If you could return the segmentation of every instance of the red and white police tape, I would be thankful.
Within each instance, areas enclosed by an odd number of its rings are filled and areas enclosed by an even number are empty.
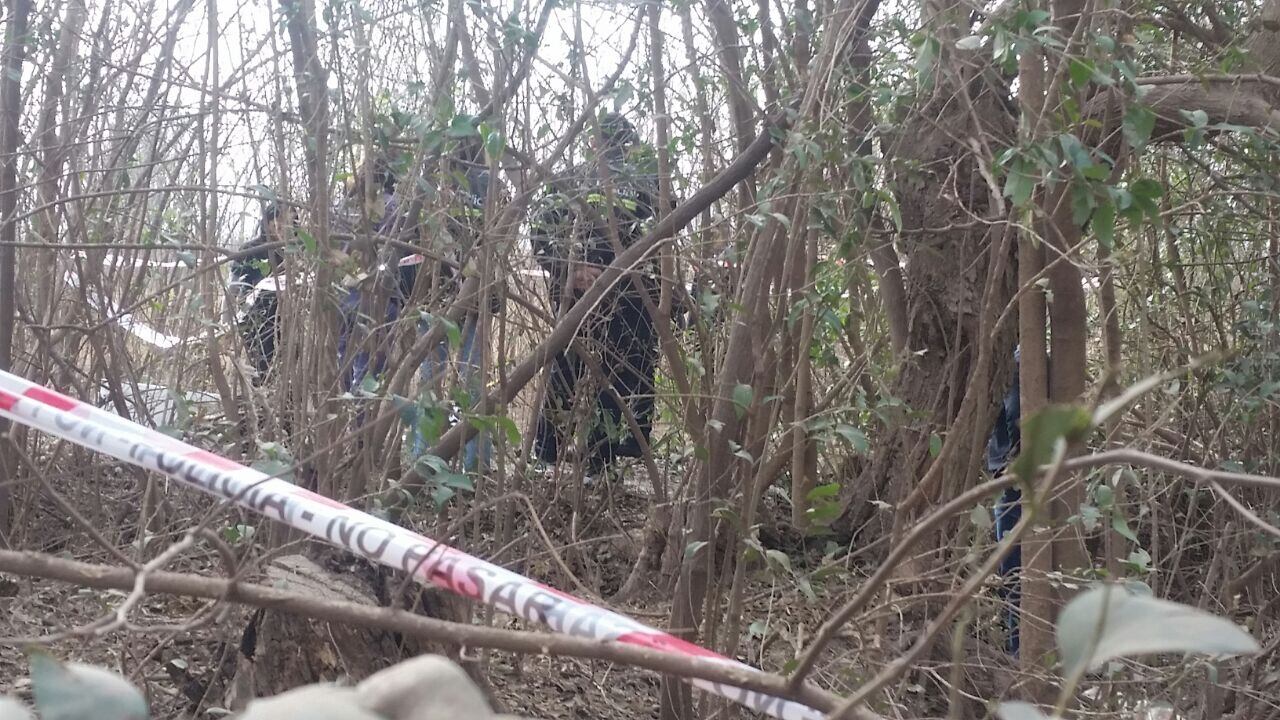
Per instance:
[[[755,669],[549,587],[312,492],[162,434],[87,403],[83,403],[9,373],[0,371],[0,416],[162,474],[364,556],[426,582],[569,635],[640,646],[717,661],[751,671]],[[824,714],[800,703],[718,683],[694,679],[693,685],[782,720],[816,720]]]

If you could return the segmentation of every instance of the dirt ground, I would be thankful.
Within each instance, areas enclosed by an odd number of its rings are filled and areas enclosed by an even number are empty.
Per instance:
[[[24,649],[29,643],[46,647],[59,657],[100,665],[124,674],[145,690],[155,719],[224,716],[238,691],[232,679],[251,611],[233,606],[192,627],[192,622],[208,604],[202,600],[160,595],[145,598],[129,616],[134,629],[91,630],[91,626],[116,609],[126,593],[80,589],[61,583],[0,575],[0,692],[30,698]],[[630,719],[656,717],[658,675],[607,663],[552,657],[517,657],[509,653],[464,650],[464,656],[491,684],[493,695],[505,712],[548,720],[564,718]],[[559,552],[583,583],[605,596],[620,587],[632,567],[649,500],[646,486],[632,469],[621,479],[592,487],[575,522],[569,495],[541,499],[543,524]],[[775,672],[794,654],[793,647],[810,638],[831,604],[841,595],[838,587],[822,588],[816,602],[764,572],[753,573],[746,589],[741,659],[755,664],[762,653]],[[39,550],[86,562],[111,563],[108,554],[46,499],[33,509],[34,519],[43,529]],[[136,486],[117,472],[106,472],[112,481],[100,484],[99,499],[86,514],[101,518],[105,539],[131,551],[129,523],[137,510]],[[574,589],[545,552],[526,521],[517,520],[516,538],[527,532],[524,556],[505,563],[512,569],[569,592]],[[665,621],[669,599],[652,590],[615,609],[659,628]],[[468,522],[468,537],[480,537],[479,542],[459,541],[459,548],[488,559],[495,550],[492,523],[482,514]],[[174,485],[167,492],[174,517],[191,518],[210,508],[210,500]],[[170,570],[215,576],[225,573],[213,552],[191,552],[169,566]],[[249,525],[263,531],[254,519],[231,512],[214,524],[229,539]],[[499,614],[487,620],[498,626],[521,627],[520,621]],[[174,521],[174,532],[152,542],[173,542],[187,525]],[[348,649],[339,645],[316,650],[341,658]],[[251,544],[241,538],[233,547],[252,556]],[[88,499],[64,487],[78,508]],[[475,610],[472,622],[487,621],[485,612]],[[327,679],[344,680],[343,671]],[[364,670],[352,669],[351,675],[369,674]]]

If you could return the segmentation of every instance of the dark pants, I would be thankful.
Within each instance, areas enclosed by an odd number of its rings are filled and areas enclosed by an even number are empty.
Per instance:
[[[239,329],[250,360],[257,372],[254,378],[255,384],[260,383],[266,375],[274,360],[278,335],[278,307],[276,293],[262,292],[255,300],[253,305],[244,312],[239,320]]]
[[[553,463],[559,461],[562,444],[572,443],[581,418],[575,413],[574,402],[579,383],[590,377],[594,364],[603,375],[600,390],[583,399],[592,404],[588,409],[585,460],[589,472],[598,472],[620,457],[640,457],[641,447],[627,419],[626,408],[630,410],[646,442],[650,436],[654,407],[654,375],[657,357],[657,337],[653,321],[643,306],[643,300],[633,292],[616,293],[587,318],[578,344],[587,359],[572,347],[557,355],[551,370],[547,394],[538,421],[536,433],[536,453],[543,461]]]
[[[1021,589],[1020,585],[1021,555],[1020,545],[1015,545],[1011,551],[1002,561],[999,567],[999,574],[1004,579],[997,594],[1008,606],[1004,613],[1007,633],[1007,650],[1012,656],[1017,656],[1019,647],[1019,633]],[[995,508],[995,536],[997,541],[1001,540],[1014,528],[1021,516],[1021,492],[1019,488],[1012,487],[1005,490]]]
[[[372,373],[375,377],[381,374],[385,368],[387,360],[385,342],[390,327],[399,317],[405,301],[395,294],[387,300],[385,315],[385,328],[379,332],[361,332],[360,308],[362,301],[361,290],[351,289],[341,305],[342,322],[337,347],[340,369],[350,362],[350,366],[341,378],[342,389],[349,392],[360,387],[366,376]],[[377,345],[373,353],[359,346],[369,344]],[[354,356],[348,354],[354,349]]]

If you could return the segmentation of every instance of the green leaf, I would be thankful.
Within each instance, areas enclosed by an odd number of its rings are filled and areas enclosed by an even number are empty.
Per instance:
[[[1100,510],[1095,506],[1087,504],[1081,504],[1080,509],[1079,516],[1081,523],[1086,532],[1093,532],[1099,527],[1102,514]]]
[[[250,467],[266,475],[288,481],[292,483],[292,476],[293,468],[292,464],[276,458],[267,458],[254,462]]]
[[[419,313],[421,320],[430,327],[438,323],[444,327],[449,346],[457,350],[461,345],[461,331],[458,324],[445,317],[436,316],[424,311]]]
[[[741,516],[731,508],[726,506],[720,506],[712,510],[711,515],[712,518],[725,521],[731,523],[737,527],[741,526]]]
[[[839,483],[830,483],[819,485],[810,490],[807,494],[807,499],[811,500],[829,499],[837,496],[840,489]]]
[[[1094,498],[1099,508],[1105,510],[1110,509],[1114,501],[1115,492],[1111,486],[1105,483],[1099,483],[1094,489]]]
[[[997,26],[992,44],[994,60],[1008,71],[1015,71],[1018,59],[1017,54],[1017,43],[1011,40],[1011,35],[1002,27]]]
[[[248,188],[258,195],[259,199],[265,202],[275,202],[279,199],[273,188],[271,188],[262,184],[253,184]]]
[[[828,525],[842,515],[843,511],[839,503],[835,502],[829,502],[809,508],[806,512],[805,515],[809,523],[819,526],[824,526]]]
[[[984,531],[988,530],[993,526],[993,522],[990,511],[984,506],[980,505],[974,507],[970,514],[970,519],[974,526]]]
[[[867,437],[863,431],[851,425],[844,423],[835,425],[834,432],[842,437],[857,453],[864,454],[869,452],[869,442]]]
[[[1100,204],[1096,209],[1091,219],[1090,226],[1100,243],[1107,248],[1114,247],[1116,211],[1115,205],[1108,200]]]
[[[897,231],[901,232],[903,226],[900,208],[895,197],[890,193],[886,191],[879,192],[880,199],[888,210],[891,219]]]
[[[740,383],[735,386],[732,394],[732,398],[738,418],[742,418],[751,404],[753,397],[753,391],[750,385]]]
[[[1132,572],[1145,574],[1150,572],[1151,568],[1150,564],[1152,559],[1150,555],[1145,549],[1138,548],[1128,554],[1129,555],[1123,562]]]
[[[1230,621],[1185,605],[1134,594],[1115,586],[1105,586],[1086,591],[1074,599],[1062,610],[1056,629],[1059,654],[1068,677],[1082,670],[1094,671],[1113,659],[1161,653],[1252,654],[1260,651],[1260,646],[1252,636]]]
[[[774,549],[770,549],[765,552],[767,558],[774,564],[783,569],[789,573],[793,572],[789,556],[785,553],[779,550]]]
[[[1180,113],[1184,119],[1196,129],[1204,129],[1208,122],[1208,117],[1206,111],[1199,109],[1189,111],[1181,109]]]
[[[1089,150],[1073,134],[1064,133],[1057,137],[1064,154],[1073,167],[1082,171],[1091,167],[1095,164]]]
[[[1090,187],[1083,183],[1073,183],[1071,192],[1072,214],[1072,220],[1076,227],[1084,227],[1093,214],[1096,204],[1096,200]]]
[[[795,579],[797,586],[809,602],[816,603],[818,599],[808,578],[801,576],[797,576]]]
[[[1142,149],[1147,143],[1154,129],[1156,117],[1154,112],[1149,108],[1138,105],[1133,105],[1128,108],[1123,121],[1123,134],[1129,145],[1136,150]]]
[[[458,138],[464,138],[476,135],[478,131],[473,117],[466,115],[456,115],[452,119],[446,134],[451,137]]]
[[[433,504],[438,511],[443,509],[448,502],[456,495],[455,491],[447,486],[440,485],[433,488],[430,494]]]
[[[175,252],[178,260],[184,264],[187,268],[193,269],[197,267],[197,260],[195,256],[192,252],[184,250],[179,250]]]
[[[1022,451],[1012,465],[1012,469],[1026,484],[1030,485],[1038,469],[1053,458],[1057,444],[1061,440],[1072,441],[1082,439],[1093,427],[1092,416],[1086,408],[1072,405],[1051,405],[1023,420],[1022,433]]]
[[[295,231],[297,236],[302,242],[306,253],[314,255],[318,253],[318,245],[314,236],[309,232],[303,228],[299,228]]]
[[[244,524],[236,524],[222,528],[221,537],[227,542],[234,545],[252,539],[256,533],[256,527]]]
[[[1106,163],[1094,163],[1078,169],[1081,175],[1086,179],[1098,182],[1105,181],[1111,173],[1111,169]]]
[[[931,457],[936,458],[939,456],[943,446],[942,438],[936,433],[930,434],[928,450]]]
[[[978,35],[970,35],[956,41],[956,46],[958,49],[968,51],[975,50],[981,47],[983,40],[982,36]]]
[[[125,679],[102,668],[76,663],[63,663],[39,650],[30,655],[31,676],[35,698],[35,706],[42,720],[84,720],[89,717],[98,720],[146,720],[149,715],[147,704],[141,693]]]
[[[1045,715],[1034,705],[1021,701],[1010,701],[1000,703],[996,713],[999,720],[1053,720],[1049,716]]]
[[[436,455],[426,454],[417,458],[414,468],[415,472],[426,477],[432,477],[439,474],[445,474],[450,472],[448,463]]]
[[[1071,58],[1068,69],[1071,84],[1074,89],[1080,90],[1086,87],[1089,81],[1095,73],[1096,69],[1092,63],[1086,60],[1077,58]]]
[[[1139,541],[1136,535],[1129,526],[1123,512],[1118,508],[1113,508],[1111,514],[1112,520],[1111,525],[1112,529],[1123,537],[1134,543],[1138,543]]]
[[[420,410],[417,405],[406,398],[398,395],[392,395],[391,399],[401,422],[405,425],[411,427],[415,425],[419,420]]]
[[[917,82],[921,85],[926,85],[931,81],[935,65],[936,65],[941,47],[940,43],[936,38],[926,37],[920,45],[916,61]]]
[[[1037,183],[1037,175],[1034,163],[1020,156],[1013,160],[1008,171],[1004,188],[1004,195],[1010,198],[1013,204],[1018,207],[1024,206],[1031,198]]]
[[[1040,28],[1050,19],[1051,15],[1048,11],[1041,9],[1035,9],[1033,10],[1019,10],[1014,16],[1012,21],[1014,26],[1032,32]]]
[[[520,444],[521,434],[516,424],[513,419],[507,416],[500,416],[495,418],[495,424],[505,432],[507,441],[509,445],[516,446]]]
[[[482,135],[486,158],[491,161],[501,159],[505,151],[505,138],[501,133],[487,125],[482,125],[480,129]]]
[[[1240,134],[1251,138],[1257,134],[1254,128],[1225,122],[1223,123],[1215,123],[1208,128],[1216,131]]]
[[[692,541],[686,547],[684,553],[684,557],[685,563],[689,561],[704,547],[708,545],[708,541]]]
[[[469,475],[461,473],[447,473],[437,477],[437,482],[442,486],[457,490],[469,492],[474,492],[474,483]]]
[[[1141,178],[1129,184],[1129,191],[1136,207],[1140,208],[1147,216],[1153,219],[1157,218],[1159,214],[1159,208],[1156,202],[1164,193],[1163,184],[1151,178]]]

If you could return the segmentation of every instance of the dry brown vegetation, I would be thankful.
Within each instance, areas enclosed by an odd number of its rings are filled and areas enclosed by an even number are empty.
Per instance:
[[[990,718],[1001,700],[1028,700],[1081,717],[1146,718],[1149,704],[1169,704],[1178,717],[1280,719],[1280,504],[1280,198],[1275,172],[1280,126],[1280,1],[1205,3],[1169,0],[882,3],[878,0],[643,2],[296,0],[238,6],[190,0],[7,0],[0,100],[0,367],[378,515],[766,670],[765,682],[824,704],[831,717]],[[27,691],[21,648],[29,642],[120,671],[148,692],[154,717],[198,717],[307,682],[364,676],[411,653],[448,652],[511,713],[545,718],[707,718],[744,713],[679,681],[697,669],[566,645],[541,654],[507,640],[447,634],[494,626],[504,638],[539,628],[447,596],[125,464],[6,422],[0,464],[0,693]],[[422,336],[415,313],[385,327],[386,376],[346,394],[340,384],[338,299],[366,267],[331,214],[362,156],[394,150],[413,168],[441,168],[443,148],[457,135],[478,135],[505,190],[486,197],[480,242],[457,293],[421,292],[413,309],[455,322],[496,293],[502,309],[480,312],[484,397],[429,450],[457,470],[464,440],[479,432],[495,442],[494,462],[450,486],[407,459],[405,409],[438,410],[461,386],[453,375],[424,388],[415,371],[447,323]],[[528,460],[549,358],[570,346],[590,305],[644,262],[660,276],[658,422],[646,455],[587,483],[580,465],[543,468]],[[543,186],[599,143],[597,120],[604,110],[627,111],[652,149],[661,189],[656,218],[570,311],[556,313],[529,250],[527,217]],[[1119,662],[1102,673],[1064,679],[1053,631],[1060,608],[1088,584],[1123,580],[1242,625],[1262,648],[1249,661],[1163,655]],[[133,571],[187,541],[165,570],[270,585],[290,566],[297,597],[388,606],[461,625],[390,629],[211,599],[180,583],[116,613],[128,594],[55,565],[72,560]],[[294,209],[300,232],[289,253],[278,362],[258,385],[235,330],[227,270],[269,198]],[[1024,442],[1026,519],[1014,532],[1024,557],[1022,651],[1009,658],[993,569],[1012,544],[991,538],[990,507],[1011,478],[986,477],[983,452],[1002,396],[1014,381],[1043,432]],[[379,239],[421,249],[448,210],[426,192],[412,195],[425,233]]]

